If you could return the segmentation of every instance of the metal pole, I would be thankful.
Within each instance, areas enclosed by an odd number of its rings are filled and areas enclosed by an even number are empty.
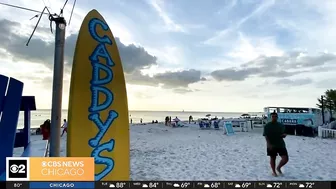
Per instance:
[[[52,99],[51,122],[50,144],[49,157],[60,157],[60,131],[62,108],[62,102],[63,82],[64,60],[64,50],[65,34],[66,22],[63,17],[56,17],[51,21],[55,21],[56,25],[55,44],[54,64],[53,83]]]
[[[323,95],[321,95],[321,99],[322,111],[321,109],[322,113],[322,119],[323,125],[325,123],[325,119],[324,110],[324,100]]]

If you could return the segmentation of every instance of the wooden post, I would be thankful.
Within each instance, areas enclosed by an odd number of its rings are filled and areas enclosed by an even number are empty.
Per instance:
[[[31,120],[31,112],[29,108],[28,108],[24,110],[24,127],[23,131],[24,135],[24,148],[25,150],[30,142],[31,128],[30,122]]]

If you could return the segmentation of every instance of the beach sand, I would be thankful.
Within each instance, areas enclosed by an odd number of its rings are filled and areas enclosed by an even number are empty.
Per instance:
[[[335,162],[336,152],[335,148],[336,144],[336,140],[313,138],[294,136],[287,136],[285,140],[287,145],[290,158],[288,163],[283,170],[284,176],[275,178],[271,176],[271,172],[269,166],[269,159],[266,155],[265,139],[262,136],[261,129],[255,129],[249,132],[237,132],[232,136],[227,136],[223,134],[223,130],[200,130],[198,125],[190,124],[184,124],[189,127],[174,128],[168,127],[160,123],[158,124],[132,125],[130,129],[131,143],[131,180],[246,180],[336,180],[336,166]],[[32,136],[31,138],[37,148],[43,149],[45,143],[40,141],[42,136]],[[66,136],[63,136],[61,142],[61,155],[65,157],[66,147]],[[15,156],[18,156],[22,153],[22,149],[15,149]]]

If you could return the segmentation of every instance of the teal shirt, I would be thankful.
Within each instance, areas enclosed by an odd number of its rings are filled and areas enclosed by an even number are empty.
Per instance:
[[[282,135],[285,134],[285,127],[282,123],[276,122],[270,122],[266,124],[264,128],[263,136],[267,137],[271,145],[275,148],[285,148],[286,146],[283,138]]]

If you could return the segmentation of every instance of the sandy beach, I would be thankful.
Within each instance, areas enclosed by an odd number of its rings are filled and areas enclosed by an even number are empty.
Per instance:
[[[284,176],[275,178],[271,176],[268,157],[266,156],[265,141],[261,133],[261,129],[255,129],[249,132],[237,132],[232,136],[227,136],[223,134],[223,130],[200,130],[197,124],[184,124],[188,127],[173,128],[165,126],[159,122],[158,124],[135,125],[130,126],[131,146],[131,179],[134,180],[335,180],[336,176],[335,172],[336,168],[335,159],[336,155],[336,151],[332,150],[336,145],[336,140],[313,138],[294,136],[289,136],[285,139],[289,154],[289,162],[284,169]],[[41,141],[41,136],[33,135],[31,139],[36,147],[43,150],[45,143]],[[61,142],[61,155],[65,157],[66,147],[66,136],[63,136]],[[22,152],[22,149],[15,149],[15,156],[19,156]]]
[[[128,179],[136,181],[336,181],[336,47],[334,42],[336,35],[336,1],[298,0],[287,1],[263,0],[173,1],[163,0],[121,1],[103,0],[95,1],[8,0],[0,2],[0,53],[1,57],[0,64],[0,161],[0,180],[74,180],[75,176],[87,181]],[[69,154],[74,157],[93,156],[88,162],[67,162],[61,165],[70,169],[56,170],[56,163],[42,167],[51,168],[38,175],[29,174],[37,163],[20,160],[16,162],[9,159],[13,146],[25,146],[27,151],[23,155],[24,147],[14,148],[13,156],[44,156],[48,140],[43,140],[41,133],[47,139],[51,139],[51,156],[67,156],[67,134],[59,136],[58,130],[69,126]],[[74,183],[49,183],[49,187],[82,187]],[[252,188],[254,185],[220,185],[221,188]],[[281,154],[283,160],[279,166],[280,156],[274,166],[275,154]],[[178,127],[165,126],[164,122],[175,123]],[[12,183],[13,187],[22,188],[24,184]],[[278,187],[295,188],[294,183]],[[269,120],[273,122],[267,125],[264,138],[263,129]],[[132,187],[157,188],[144,185]],[[272,188],[265,183],[259,187]],[[127,185],[121,185],[110,187],[121,188]],[[204,184],[194,186],[208,188]],[[191,124],[185,120],[195,120]],[[303,188],[301,182],[297,188]],[[287,150],[289,159],[287,164]]]

